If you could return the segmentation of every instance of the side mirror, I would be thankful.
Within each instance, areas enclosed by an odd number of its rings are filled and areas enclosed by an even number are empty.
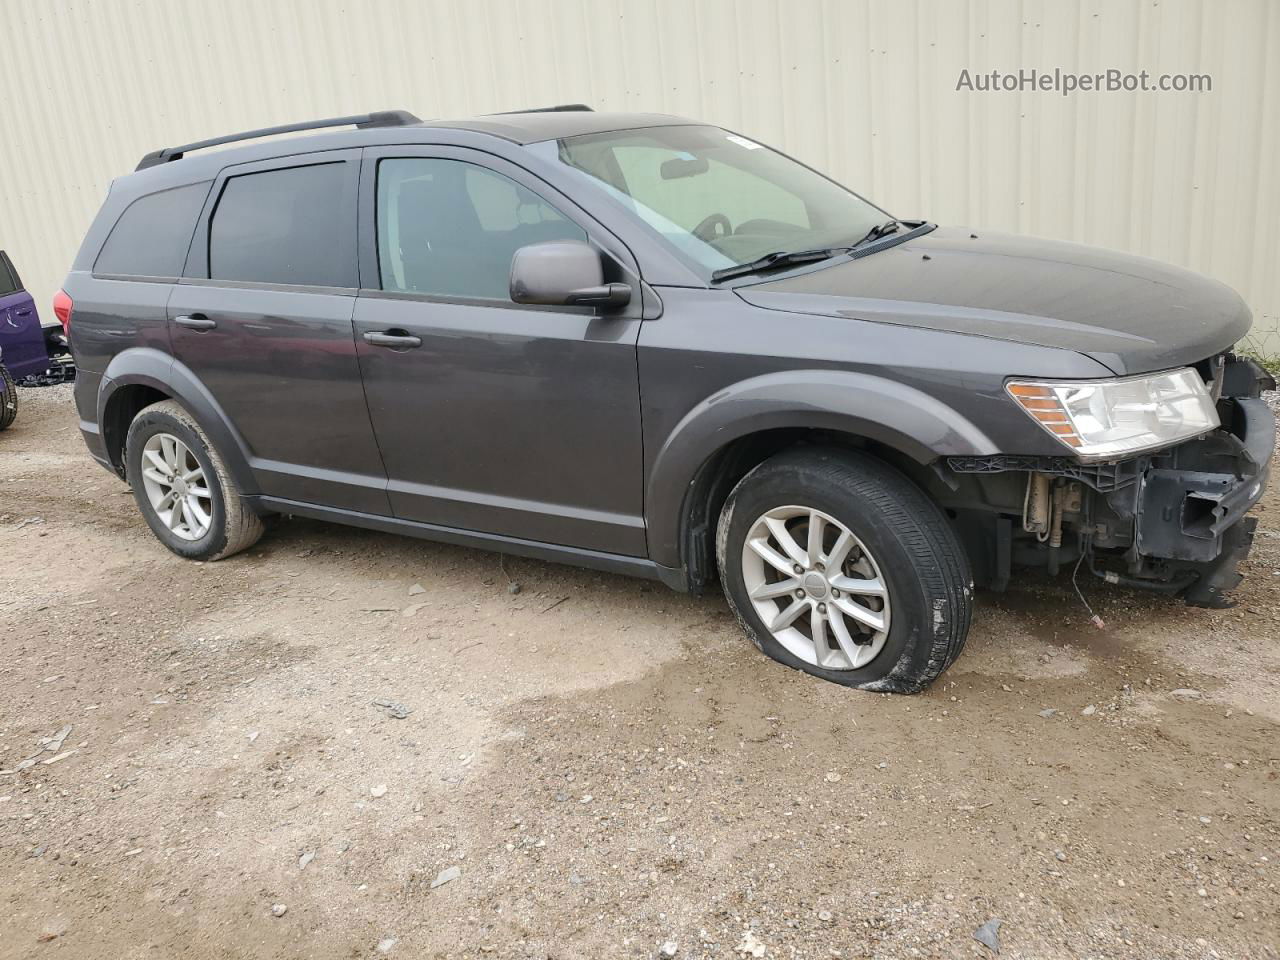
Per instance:
[[[604,283],[601,255],[588,244],[578,241],[553,241],[528,245],[517,250],[512,259],[509,290],[512,301],[521,304],[622,307],[631,301],[631,287],[622,283]]]

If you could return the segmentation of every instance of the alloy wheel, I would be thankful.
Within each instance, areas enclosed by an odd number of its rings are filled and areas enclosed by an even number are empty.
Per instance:
[[[823,512],[808,507],[792,505],[775,508],[760,516],[749,529],[743,548],[741,566],[746,590],[757,615],[776,640],[798,659],[826,670],[851,670],[866,666],[882,651],[890,629],[890,598],[886,583],[874,558],[848,527]]]
[[[213,509],[211,493],[202,467],[188,446],[180,439],[162,431],[146,439],[142,453],[142,482],[149,503],[164,526],[176,536],[187,541],[198,541],[207,534],[211,526]]]

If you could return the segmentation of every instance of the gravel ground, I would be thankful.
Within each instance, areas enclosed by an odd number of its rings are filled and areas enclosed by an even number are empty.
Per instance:
[[[0,778],[0,957],[393,957],[650,958],[665,949],[683,957],[993,957],[972,933],[997,918],[1001,958],[1263,958],[1280,956],[1280,745],[1280,522],[1270,493],[1237,608],[1211,612],[1090,582],[1082,586],[1108,625],[1095,630],[1066,582],[1030,577],[1004,596],[981,595],[967,652],[933,689],[915,698],[856,694],[766,661],[739,633],[719,596],[691,599],[642,582],[300,520],[280,522],[251,553],[212,565],[181,562],[153,541],[125,488],[83,451],[68,387],[23,391],[18,423],[0,438],[0,624],[0,770],[38,755],[40,762]]]

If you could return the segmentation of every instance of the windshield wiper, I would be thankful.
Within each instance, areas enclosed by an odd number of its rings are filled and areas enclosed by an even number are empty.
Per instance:
[[[778,251],[768,253],[752,261],[724,268],[713,272],[712,278],[714,282],[800,264],[825,260],[850,252],[867,244],[895,233],[903,226],[913,230],[923,225],[925,221],[908,221],[890,220],[873,227],[861,238],[852,244],[832,247],[790,252]]]
[[[712,275],[712,280],[716,282],[737,277],[744,276],[769,270],[828,259],[846,251],[846,247],[838,247],[796,251],[774,251],[749,262],[716,270]]]
[[[860,239],[850,246],[848,249],[854,249],[897,232],[900,226],[903,222],[895,220],[890,220],[873,227]]]

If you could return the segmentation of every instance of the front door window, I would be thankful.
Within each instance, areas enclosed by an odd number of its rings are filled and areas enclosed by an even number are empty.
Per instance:
[[[377,215],[379,265],[382,289],[448,297],[508,300],[510,264],[516,250],[525,245],[552,240],[587,240],[585,232],[537,195],[503,175],[468,162],[434,158],[399,158],[382,160],[378,166]]]

